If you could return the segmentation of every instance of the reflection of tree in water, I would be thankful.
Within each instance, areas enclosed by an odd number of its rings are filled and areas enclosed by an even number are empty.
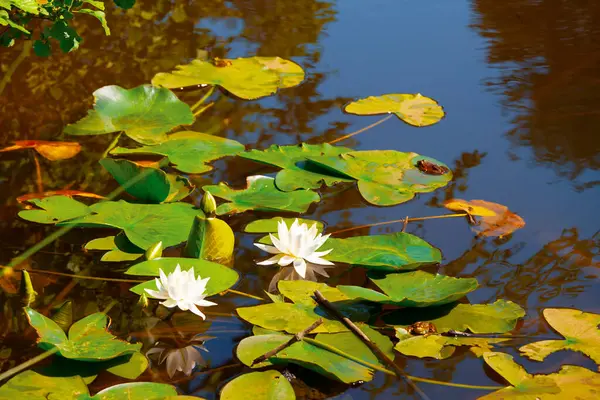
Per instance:
[[[488,40],[488,62],[499,69],[501,77],[491,79],[488,83],[492,90],[504,93],[503,105],[516,115],[513,120],[514,127],[507,135],[513,143],[532,147],[537,161],[553,165],[559,175],[575,180],[585,169],[600,169],[600,140],[598,134],[600,123],[600,19],[600,2],[584,0],[557,0],[553,1],[519,0],[496,1],[492,0],[473,0],[473,9],[477,13],[472,27]],[[580,187],[594,186],[593,181]]]
[[[326,24],[334,20],[335,12],[330,2],[315,0],[304,0],[292,2],[275,2],[263,0],[248,0],[229,3],[218,2],[142,1],[129,11],[108,10],[108,19],[113,35],[106,38],[99,24],[87,24],[87,16],[82,16],[77,27],[84,41],[78,50],[66,55],[57,50],[49,59],[30,55],[20,66],[0,97],[0,129],[3,133],[1,145],[17,139],[55,139],[66,125],[84,116],[92,102],[92,92],[103,85],[115,84],[130,88],[149,81],[157,72],[169,70],[196,57],[198,50],[205,49],[213,56],[227,56],[234,43],[248,43],[253,54],[273,56],[296,57],[307,71],[307,81],[300,86],[283,92],[264,102],[249,102],[221,97],[213,108],[192,128],[232,137],[239,136],[242,142],[252,142],[255,147],[267,147],[277,132],[289,135],[290,143],[317,133],[311,122],[343,103],[343,99],[325,98],[317,90],[326,73],[316,68],[322,54],[317,43]],[[94,138],[66,137],[66,140],[79,140],[85,143],[87,153],[79,157],[79,162],[42,165],[53,172],[44,172],[48,189],[60,188],[73,183],[85,186],[76,188],[105,193],[106,180],[97,178],[101,171],[96,162],[111,139],[107,135]],[[0,175],[8,179],[1,183],[4,195],[21,194],[35,188],[32,178],[33,164],[25,158],[7,155],[0,165]],[[205,21],[231,22],[242,30],[234,29],[233,36],[219,36],[203,26]],[[0,64],[8,66],[17,56],[23,44],[18,44],[12,49],[4,50],[0,55]],[[195,102],[202,93],[196,92],[179,94],[187,101]],[[23,159],[22,167],[23,173],[14,172],[18,157]],[[86,182],[85,175],[97,177]],[[242,136],[253,135],[248,139]]]
[[[478,278],[480,286],[489,291],[488,302],[500,298],[511,300],[523,306],[535,307],[557,298],[574,298],[584,292],[585,288],[596,283],[598,279],[597,265],[600,254],[600,231],[588,238],[582,238],[576,228],[564,230],[560,237],[547,243],[538,252],[522,263],[516,263],[510,260],[522,250],[521,242],[507,247],[502,239],[492,241],[476,240],[471,248],[461,256],[444,267],[444,273],[454,276],[472,276]]]

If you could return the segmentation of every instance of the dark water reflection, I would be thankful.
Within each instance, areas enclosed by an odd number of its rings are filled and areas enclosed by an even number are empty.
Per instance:
[[[335,196],[336,188],[323,193],[329,197],[308,215],[325,221],[329,227],[341,228],[392,219],[443,213],[438,204],[449,198],[485,199],[505,204],[525,218],[527,226],[506,239],[476,239],[461,220],[439,220],[410,225],[408,230],[440,248],[445,256],[442,272],[455,276],[476,276],[482,287],[468,297],[471,302],[490,302],[498,298],[511,299],[529,311],[519,333],[548,335],[548,328],[540,318],[540,310],[547,306],[572,307],[600,313],[599,261],[598,174],[600,147],[600,3],[592,1],[445,1],[345,0],[341,2],[249,0],[245,1],[143,1],[127,12],[110,10],[108,20],[114,35],[106,39],[99,24],[82,22],[78,28],[85,41],[77,52],[44,59],[29,56],[0,96],[0,146],[16,139],[58,139],[63,126],[86,114],[93,90],[112,83],[131,88],[206,51],[213,56],[277,55],[295,59],[307,70],[307,81],[272,98],[248,103],[223,97],[192,128],[236,139],[255,148],[306,141],[325,142],[376,120],[341,114],[340,108],[348,99],[390,92],[419,92],[437,99],[446,107],[447,118],[436,126],[418,130],[392,120],[343,144],[360,149],[393,149],[423,153],[452,165],[456,178],[448,187],[393,208],[367,207],[354,189]],[[27,153],[5,153],[0,158],[0,263],[4,264],[21,251],[41,240],[51,229],[18,221],[15,196],[36,191],[34,160]],[[52,163],[41,160],[45,189],[72,188],[106,194],[116,186],[97,162],[111,138],[103,136],[81,139],[85,150],[73,160]],[[186,338],[203,331],[215,332],[219,339],[209,343],[211,367],[233,363],[232,347],[247,334],[248,327],[230,315],[235,307],[254,301],[224,296],[210,324],[185,319],[175,322]],[[85,281],[64,295],[76,300],[76,318],[96,310],[113,297],[124,301],[112,312],[117,333],[143,332],[146,321],[140,314],[133,326],[128,318],[135,302],[126,284],[112,285]],[[110,276],[121,269],[98,262],[98,257],[80,252],[81,245],[100,232],[73,232],[30,259],[31,266],[66,271],[92,267],[97,275]],[[496,378],[482,368],[482,362],[467,351],[457,351],[450,360],[436,361],[399,358],[398,362],[413,375],[463,383],[492,384]],[[240,235],[236,266],[244,277],[238,289],[259,294],[275,271],[253,265],[263,255],[252,247],[252,236]],[[345,392],[339,398],[418,397],[398,381],[379,374],[373,381]],[[198,184],[222,180],[240,185],[248,171],[269,172],[240,158],[217,162],[217,172],[193,179]],[[212,399],[223,381],[242,371],[235,368],[178,382],[185,391]],[[4,343],[23,347],[23,354],[13,354],[14,360],[36,354],[32,335],[15,337],[18,322],[5,317],[0,323]],[[562,361],[591,366],[584,358],[561,352],[542,364],[518,359],[532,372],[556,370]],[[69,283],[69,279],[34,276],[46,305]],[[420,385],[431,398],[475,398],[484,392]],[[325,387],[309,375],[305,379],[324,393],[298,388],[308,399],[341,394],[345,388]],[[348,272],[341,270],[331,280],[335,283],[363,283],[364,275],[359,269]],[[0,52],[3,72],[18,55],[20,47]],[[401,226],[391,226],[353,231],[351,235],[399,231]],[[114,382],[115,377],[101,376],[94,386],[95,390]],[[9,318],[13,297],[3,295],[4,315]],[[147,373],[143,378],[168,381],[166,374]],[[255,216],[250,215],[231,221],[236,229]],[[199,92],[184,92],[180,97],[192,103]],[[513,353],[519,344],[504,349]]]

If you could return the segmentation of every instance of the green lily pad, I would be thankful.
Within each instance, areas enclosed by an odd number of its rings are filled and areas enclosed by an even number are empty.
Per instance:
[[[62,377],[53,377],[45,376],[31,370],[29,370],[15,376],[6,383],[0,387],[0,399],[13,399],[44,400],[50,399],[73,400],[79,399],[79,396],[89,396],[88,388],[84,380],[80,376]]]
[[[94,239],[87,243],[84,247],[87,250],[97,250],[106,251],[106,253],[102,256],[101,261],[108,262],[114,262],[133,261],[143,256],[145,251],[137,246],[136,246],[129,241],[123,232],[122,232],[117,235]]]
[[[600,323],[600,314],[588,313],[573,309],[565,309],[547,308],[543,312],[546,321],[559,333],[566,338],[563,340],[548,340],[531,343],[523,346],[519,349],[521,353],[531,359],[538,361],[542,361],[549,355],[557,351],[565,350],[569,350],[581,352],[587,355],[598,364],[600,364],[600,330],[597,328]]]
[[[184,173],[199,174],[205,173],[211,171],[212,167],[209,163],[223,157],[237,155],[245,150],[245,146],[236,141],[212,135],[190,131],[173,133],[162,143],[152,146],[145,146],[140,148],[130,149],[119,147],[113,149],[110,153],[116,155],[130,155],[134,154],[151,155],[160,155],[168,157],[169,160],[173,167]]]
[[[132,204],[122,200],[116,202],[106,201],[95,204],[89,207],[91,214],[61,223],[60,225],[71,225],[81,227],[109,227],[122,229],[130,242],[142,249],[146,249],[158,242],[162,241],[164,247],[178,245],[186,240],[194,219],[195,215],[204,215],[202,211],[187,203],[143,204]]]
[[[445,114],[443,109],[435,100],[418,94],[389,94],[378,96],[372,96],[352,102],[345,106],[344,110],[348,113],[360,115],[371,115],[393,113],[400,119],[410,125],[418,127],[428,126],[437,123],[443,118]]]
[[[310,344],[305,341],[300,341],[279,352],[276,356],[269,359],[273,364],[282,364],[293,363],[314,371],[326,377],[339,380],[345,383],[351,383],[359,381],[370,381],[373,376],[373,371],[367,367],[332,352]],[[237,357],[245,364],[249,366],[253,360],[289,340],[291,336],[283,335],[262,335],[244,338],[237,347]],[[261,367],[266,363],[260,363],[254,367]]]
[[[78,360],[88,360],[92,361],[112,359],[121,355],[137,352],[141,349],[141,344],[132,344],[118,339],[107,331],[109,323],[108,317],[103,313],[94,313],[74,323],[69,330],[68,337],[60,327],[55,322],[30,308],[26,306],[25,311],[30,323],[38,333],[39,337],[38,342],[40,347],[46,350],[56,347],[61,355],[66,358]]]
[[[295,400],[296,398],[293,387],[280,372],[271,370],[262,372],[253,372],[241,375],[226,384],[223,388],[220,395],[220,399],[225,400],[246,400],[250,398],[257,400]]]
[[[210,277],[206,287],[205,295],[209,296],[220,293],[228,289],[236,283],[239,277],[236,271],[223,265],[208,261],[199,259],[183,258],[154,258],[156,259],[141,262],[129,268],[125,273],[126,275],[149,276],[159,276],[159,268],[166,274],[172,273],[179,264],[182,271],[187,271],[194,266],[195,275],[204,278]],[[129,290],[140,295],[145,293],[145,289],[157,290],[156,284],[154,280],[137,285]]]
[[[406,307],[426,307],[443,305],[456,301],[477,288],[478,284],[476,278],[456,278],[420,271],[412,271],[401,273],[394,273],[376,277],[372,275],[370,279],[383,291],[385,295],[370,289],[361,287],[340,285],[338,289],[348,297],[354,299],[359,299]]]
[[[372,364],[381,365],[377,358],[360,339],[350,332],[342,333],[318,334],[314,340],[306,340],[298,342],[286,348],[264,362],[252,366],[257,369],[265,366],[292,363],[305,367],[322,375],[346,383],[350,383],[358,381],[370,381],[373,376],[373,370],[366,366],[329,350],[326,347],[333,347],[349,355]],[[253,360],[289,340],[291,336],[278,334],[268,334],[242,339],[236,351],[237,357],[246,365],[251,366]],[[360,329],[389,356],[393,358],[392,344],[389,338],[364,325],[359,325]],[[317,343],[325,345],[325,347],[317,346]]]
[[[279,292],[284,296],[296,304],[301,304],[309,306],[317,306],[318,304],[313,297],[315,291],[319,290],[324,297],[331,302],[340,302],[350,300],[352,300],[336,287],[332,287],[324,283],[321,283],[304,280],[286,281],[282,280],[278,282]]]
[[[26,201],[39,209],[31,210],[23,210],[18,213],[19,217],[28,221],[46,224],[52,224],[76,218],[90,213],[88,206],[69,197],[65,196],[52,196],[39,199],[33,199]]]
[[[347,296],[336,287],[331,287],[324,283],[319,283],[306,280],[298,280],[292,281],[280,280],[278,283],[279,292],[294,303],[315,307],[319,305],[313,297],[315,291],[319,290],[324,297],[332,303],[342,314],[355,321],[365,321],[369,320],[370,316],[376,314],[381,308],[370,304],[358,301]],[[327,315],[318,308],[318,314]]]
[[[306,223],[309,227],[316,223],[318,232],[321,233],[324,228],[323,222],[306,219],[298,218],[291,218],[274,217],[269,219],[261,219],[253,221],[248,224],[244,227],[244,232],[251,233],[278,233],[278,222],[284,221],[288,227],[292,225],[295,220],[297,219],[300,224]]]
[[[395,345],[394,349],[404,355],[422,358],[428,357],[438,359],[446,359],[453,355],[457,347],[463,346],[467,346],[471,348],[477,348],[477,353],[481,353],[491,351],[491,347],[497,343],[508,341],[510,339],[491,338],[450,337],[439,335],[432,335],[414,336],[410,334],[403,328],[396,328],[396,337],[401,340]]]
[[[207,84],[220,86],[239,98],[250,100],[274,94],[280,88],[286,88],[296,86],[304,80],[304,71],[299,65],[291,61],[277,57],[250,57],[248,58],[226,59],[219,59],[212,61],[206,61],[197,59],[188,64],[177,66],[175,70],[170,73],[158,73],[152,80],[152,84],[169,88],[175,88]]]
[[[415,153],[407,153],[390,150],[375,150],[371,151],[359,151],[346,153],[335,156],[308,157],[310,162],[322,168],[327,168],[336,173],[358,181],[358,189],[365,200],[373,205],[388,206],[399,204],[412,199],[416,193],[430,192],[446,185],[452,178],[452,173],[446,165],[434,159],[419,155]]]
[[[513,357],[508,354],[492,352],[483,353],[483,358],[488,365],[512,385],[481,397],[477,400],[501,400],[512,399],[533,400],[537,399],[550,400],[577,399],[592,399],[597,398],[600,391],[600,374],[579,366],[567,365],[562,367],[559,372],[546,375],[531,375],[521,366],[513,361]]]
[[[316,333],[323,332],[333,333],[347,331],[347,329],[341,322],[328,318],[324,311],[316,307],[303,304],[279,303],[271,303],[249,307],[239,307],[235,310],[241,318],[254,325],[257,325],[263,328],[278,331],[284,331],[293,334],[298,333],[315,322],[320,318],[323,318],[323,323],[312,332]]]
[[[125,159],[116,159],[106,158],[100,160],[100,164],[111,174],[120,185],[124,187],[126,192],[144,202],[155,203],[178,201],[188,196],[194,187],[187,178],[167,173],[158,168],[147,167]]]
[[[302,213],[307,211],[311,204],[319,201],[320,197],[317,193],[310,190],[299,190],[292,192],[283,192],[277,189],[274,183],[274,179],[266,176],[251,176],[247,178],[247,188],[239,190],[233,189],[223,183],[216,185],[208,185],[203,187],[203,190],[210,192],[213,196],[230,201],[230,203],[225,203],[218,206],[216,211],[217,215],[233,214],[244,212],[249,210],[266,211],[280,211],[297,212]]]
[[[25,398],[29,400],[51,400],[55,399],[66,400],[162,400],[170,396],[177,396],[177,391],[173,386],[165,384],[145,382],[135,382],[116,385],[105,389],[91,396],[89,392],[85,381],[80,376],[62,377],[49,377],[30,370],[15,376],[0,388],[0,398],[7,399]]]
[[[109,360],[89,362],[87,361],[81,361],[59,357],[54,358],[50,364],[36,370],[38,372],[46,376],[63,377],[81,376],[89,385],[103,370],[126,379],[136,379],[148,368],[148,361],[144,354],[136,352],[114,358]]]
[[[334,249],[325,257],[331,262],[341,262],[363,266],[367,268],[388,271],[412,270],[424,265],[441,262],[441,252],[419,237],[407,233],[399,232],[391,234],[352,237],[343,239],[331,238],[326,241],[322,247],[323,250]]]
[[[96,135],[122,131],[131,138],[143,144],[155,144],[167,140],[167,132],[180,125],[191,125],[194,121],[194,116],[189,106],[177,98],[170,90],[149,85],[144,85],[131,89],[125,89],[115,85],[100,88],[94,92],[95,101],[94,109],[89,111],[87,116],[75,123],[65,127],[64,132],[70,135]]]
[[[327,144],[322,144],[314,145],[303,143],[302,144],[285,146],[274,145],[265,150],[252,150],[240,154],[241,157],[269,165],[279,167],[282,169],[276,176],[275,181],[277,188],[283,191],[293,191],[299,189],[319,189],[322,185],[331,186],[337,183],[344,182],[352,182],[353,180],[339,175],[325,169],[313,168],[313,170],[305,169],[308,166],[298,163],[305,163],[308,157],[333,156],[353,151],[349,148],[334,146]]]
[[[518,320],[525,315],[525,311],[518,305],[510,301],[498,300],[491,304],[464,304],[454,303],[441,306],[418,309],[405,309],[386,315],[383,319],[387,324],[407,326],[419,321],[433,323],[436,327],[438,332],[446,332],[450,330],[465,331],[482,334],[491,333],[505,333],[514,329]]]

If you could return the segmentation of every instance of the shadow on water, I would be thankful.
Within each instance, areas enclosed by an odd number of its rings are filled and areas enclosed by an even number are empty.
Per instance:
[[[393,208],[368,208],[355,189],[334,196],[338,188],[324,190],[324,201],[306,217],[322,219],[331,230],[410,216],[441,214],[440,203],[452,197],[496,199],[520,211],[528,227],[504,239],[475,239],[464,221],[435,221],[410,224],[408,230],[440,248],[445,256],[442,272],[452,276],[477,277],[481,288],[468,297],[473,302],[492,302],[499,297],[514,301],[528,310],[528,317],[516,333],[532,335],[549,332],[538,312],[548,306],[575,307],[598,313],[600,241],[597,218],[585,213],[596,209],[600,144],[600,3],[592,1],[474,0],[450,5],[443,0],[417,3],[374,0],[372,7],[358,2],[245,0],[241,1],[140,1],[131,11],[108,10],[108,19],[113,35],[107,38],[99,25],[80,21],[77,28],[84,41],[78,51],[64,55],[56,51],[49,59],[28,56],[0,96],[0,148],[17,139],[56,140],[65,125],[83,117],[92,103],[91,92],[104,85],[136,86],[206,52],[213,57],[256,55],[291,57],[307,70],[307,81],[265,100],[244,102],[222,96],[191,129],[233,138],[254,148],[305,141],[326,142],[370,123],[343,115],[339,108],[352,97],[397,91],[412,84],[397,77],[408,75],[433,98],[439,88],[450,117],[437,127],[409,136],[393,121],[341,144],[361,149],[377,148],[382,143],[404,151],[436,152],[453,170],[455,179],[448,187]],[[199,332],[220,337],[209,343],[209,369],[236,363],[232,348],[250,332],[248,326],[234,316],[235,307],[257,303],[227,294],[209,314],[210,324],[178,314],[173,327],[141,314],[129,319],[137,299],[129,293],[129,283],[109,284],[33,274],[34,286],[41,288],[42,308],[69,298],[74,300],[75,320],[98,310],[115,297],[123,301],[111,311],[114,332],[147,340],[153,334],[171,346],[180,346]],[[37,191],[34,159],[25,153],[4,153],[0,159],[0,265],[6,262],[54,230],[18,220],[16,196]],[[364,43],[349,43],[343,35],[360,29],[365,36],[382,28],[397,34],[395,20],[412,13],[432,19],[423,22],[441,28],[437,34],[462,37],[470,48],[450,57],[431,55],[426,61],[443,80],[417,75],[405,58],[413,39],[403,44],[393,35]],[[111,140],[110,136],[81,137],[84,150],[75,159],[52,163],[40,159],[45,190],[73,188],[98,193],[108,193],[117,186],[97,162]],[[122,277],[123,265],[108,265],[80,248],[98,233],[77,231],[66,235],[27,261],[33,267],[73,273],[90,267],[100,276]],[[447,360],[426,360],[398,357],[397,362],[411,374],[447,381],[493,384],[501,382],[482,369],[480,359],[461,349]],[[418,398],[405,384],[379,373],[374,380],[354,388],[323,387],[314,376],[291,369],[299,378],[297,390],[304,398],[368,399],[397,397]],[[19,336],[25,324],[13,314],[15,288],[9,278],[1,280],[3,311],[0,330],[3,345],[15,348],[10,360],[0,359],[1,371],[36,354],[33,331]],[[221,384],[244,369],[234,366],[205,375],[201,370],[186,379],[180,374],[171,379],[163,368],[155,368],[140,379],[177,383],[185,392],[213,399]],[[236,267],[244,278],[236,289],[260,295],[275,271],[253,264],[263,255],[252,246],[253,236],[239,234]],[[225,181],[241,186],[248,171],[265,172],[263,167],[243,159],[218,160],[216,171],[198,178],[196,184]],[[486,393],[422,385],[431,398],[475,398]],[[336,283],[366,283],[365,272],[355,269],[331,274]],[[347,236],[400,231],[401,224],[349,232]],[[363,61],[379,67],[376,56],[387,57],[381,65],[392,70],[379,74],[360,69]],[[0,51],[2,71],[17,57],[20,47]],[[95,390],[116,383],[114,376],[103,376],[91,386]],[[463,102],[461,91],[466,81],[479,97]],[[405,20],[398,27],[405,36],[420,23]],[[476,127],[477,137],[458,132],[467,125]],[[199,91],[177,93],[185,100],[197,99]],[[235,232],[255,215],[233,222]],[[464,68],[462,62],[480,57],[486,60]],[[371,24],[358,27],[354,22],[357,15]],[[465,68],[456,83],[451,72]],[[351,76],[355,81],[338,82],[339,75]],[[438,39],[423,36],[424,47]],[[346,58],[354,55],[356,63],[334,60]],[[523,365],[535,372],[538,365],[530,362]],[[507,120],[496,110],[498,99]],[[481,107],[479,117],[470,108]]]

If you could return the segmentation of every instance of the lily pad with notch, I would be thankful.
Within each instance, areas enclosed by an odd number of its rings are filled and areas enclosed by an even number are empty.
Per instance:
[[[177,245],[186,240],[195,216],[204,214],[201,210],[196,209],[193,205],[179,202],[159,204],[133,204],[121,200],[116,202],[108,201],[97,203],[89,207],[90,214],[85,216],[60,223],[59,225],[66,225],[80,227],[113,228],[122,229],[130,242],[142,249],[147,249],[161,240],[164,248]]]
[[[285,192],[278,190],[274,183],[274,179],[269,177],[257,175],[247,177],[247,186],[245,189],[235,190],[223,183],[216,185],[208,185],[203,187],[203,190],[210,192],[213,196],[230,201],[217,206],[216,215],[221,215],[241,213],[249,210],[264,211],[274,211],[278,212],[283,211],[303,213],[307,211],[311,204],[319,201],[320,197],[318,193],[310,190],[299,190],[291,192]]]
[[[408,153],[391,150],[374,150],[372,151],[359,151],[344,153],[337,156],[330,156],[308,157],[309,163],[313,163],[332,172],[358,181],[358,189],[364,199],[369,203],[380,206],[388,206],[400,204],[410,200],[418,193],[430,192],[445,186],[452,178],[452,173],[446,165],[434,159],[413,153]]]
[[[170,90],[149,85],[144,85],[131,89],[125,89],[115,85],[101,87],[93,93],[95,98],[94,109],[89,111],[87,116],[75,123],[65,126],[64,133],[71,135],[99,135],[122,131],[133,140],[143,144],[155,144],[167,140],[167,132],[180,125],[191,125],[194,121],[194,116],[189,106],[177,98]]]
[[[477,288],[478,284],[476,278],[456,278],[420,271],[412,271],[399,273],[381,274],[369,274],[370,280],[376,284],[385,294],[364,287],[339,285],[338,289],[351,299],[358,299],[405,307],[429,307],[447,304],[458,300]]]
[[[438,123],[445,115],[443,108],[434,99],[418,94],[387,94],[379,96],[372,96],[352,102],[344,107],[344,111],[348,113],[360,115],[372,115],[392,113],[407,124],[417,127],[429,126]]]
[[[292,61],[276,57],[255,57],[231,59],[217,59],[210,61],[197,59],[188,64],[177,66],[175,70],[169,73],[157,73],[152,80],[152,84],[168,88],[176,88],[200,85],[218,85],[232,94],[242,99],[251,100],[275,94],[278,89],[296,86],[304,80],[304,72],[302,67]]]
[[[333,156],[353,151],[352,149],[338,146],[332,146],[328,144],[319,144],[315,145],[303,143],[299,145],[291,145],[285,146],[273,145],[269,148],[264,150],[252,150],[240,154],[241,157],[265,164],[281,168],[275,178],[275,184],[277,188],[283,191],[293,191],[299,189],[319,189],[322,185],[331,186],[338,183],[355,181],[342,175],[336,174],[329,170],[321,168],[313,164],[306,164],[308,157]]]
[[[467,331],[478,334],[505,333],[514,329],[519,319],[525,316],[525,310],[513,302],[500,299],[490,304],[470,304],[452,303],[441,306],[415,309],[410,308],[396,311],[383,317],[384,322],[390,325],[405,327],[416,322],[430,322],[434,324],[438,332],[447,332],[451,330],[460,331]]]
[[[244,145],[236,141],[208,134],[190,131],[184,131],[169,135],[165,141],[156,145],[131,149],[120,147],[113,149],[109,154],[122,156],[133,155],[159,155],[167,157],[173,167],[184,173],[197,174],[205,173],[211,171],[212,167],[209,163],[223,157],[237,155],[245,150]]]

